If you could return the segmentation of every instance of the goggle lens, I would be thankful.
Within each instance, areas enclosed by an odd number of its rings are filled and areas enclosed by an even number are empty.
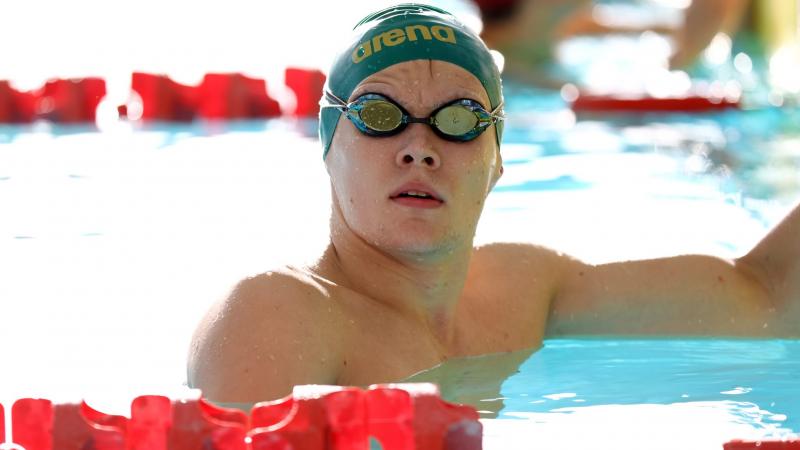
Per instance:
[[[359,116],[366,126],[375,131],[382,132],[388,132],[397,128],[402,124],[403,112],[395,105],[387,101],[378,99],[366,100],[363,104],[362,108],[359,112]]]
[[[479,121],[474,111],[465,105],[458,104],[454,104],[445,107],[438,111],[434,117],[433,125],[441,132],[450,136],[463,136],[475,129]]]

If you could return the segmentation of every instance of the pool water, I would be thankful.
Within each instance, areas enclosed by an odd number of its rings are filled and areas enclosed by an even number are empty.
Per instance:
[[[655,339],[617,339],[609,337],[592,339],[559,339],[546,341],[544,347],[533,355],[528,351],[458,360],[416,375],[410,381],[438,382],[446,399],[476,404],[485,420],[487,448],[644,448],[719,449],[723,443],[734,438],[744,439],[785,438],[797,435],[800,427],[800,392],[797,377],[800,372],[800,340]]]

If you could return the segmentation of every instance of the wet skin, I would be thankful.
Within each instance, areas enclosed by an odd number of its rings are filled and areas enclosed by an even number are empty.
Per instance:
[[[529,244],[499,243],[473,248],[473,237],[486,197],[503,171],[493,127],[473,141],[462,143],[443,141],[425,124],[412,124],[400,135],[382,138],[364,136],[346,119],[341,117],[325,164],[331,179],[332,205],[329,246],[315,263],[306,267],[286,267],[242,280],[228,296],[213,306],[195,333],[190,351],[188,373],[190,386],[201,388],[208,399],[226,403],[250,403],[284,396],[297,384],[360,385],[396,381],[452,358],[538,348],[544,338],[580,334],[661,335],[800,336],[800,267],[800,212],[796,209],[748,255],[731,261],[710,256],[692,255],[649,260],[590,265],[549,249]],[[472,98],[491,110],[485,91],[475,76],[448,62],[420,60],[394,65],[363,80],[348,101],[368,92],[384,94],[402,105],[418,118],[457,98]],[[412,199],[403,192],[427,192],[433,199]]]

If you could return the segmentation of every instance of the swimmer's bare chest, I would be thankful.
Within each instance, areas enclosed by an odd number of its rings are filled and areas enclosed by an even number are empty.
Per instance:
[[[375,383],[399,381],[415,373],[432,367],[452,358],[506,352],[541,346],[546,326],[550,292],[544,285],[538,287],[531,276],[525,285],[507,270],[497,274],[491,267],[476,267],[467,281],[458,308],[455,338],[449,346],[443,345],[424,327],[375,302],[350,292],[339,292],[336,301],[343,306],[344,329],[333,331],[341,339],[342,359],[337,383],[349,385],[365,385]]]

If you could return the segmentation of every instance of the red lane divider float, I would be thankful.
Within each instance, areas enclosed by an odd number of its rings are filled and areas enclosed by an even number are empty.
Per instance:
[[[11,87],[9,81],[0,80],[0,123],[29,123],[34,120],[36,113],[36,96],[30,92],[21,92]]]
[[[250,119],[267,118],[280,116],[281,112],[279,103],[268,96],[266,80],[250,78],[240,74],[206,74],[199,88],[199,116],[205,119]]]
[[[178,83],[163,75],[158,75],[135,72],[132,76],[131,88],[141,97],[141,121],[168,121],[185,122],[192,121],[196,114],[198,99],[198,93],[196,88]]]
[[[303,117],[316,116],[319,112],[319,103],[326,78],[324,74],[320,71],[311,69],[287,68],[284,75],[285,83],[294,93],[296,98],[296,106],[293,115],[297,117]]]
[[[772,441],[748,441],[736,440],[726,443],[723,447],[724,450],[800,450],[800,439],[792,439],[794,440]]]
[[[437,388],[430,384],[376,385],[365,391],[354,388],[338,388],[327,386],[302,386],[295,388],[293,396],[274,402],[258,405],[252,412],[252,450],[312,449],[362,450],[370,436],[380,442],[384,450],[442,449],[465,450],[480,449],[482,444],[482,426],[478,420],[478,414],[472,407],[447,403],[441,400]]]
[[[571,108],[576,112],[629,112],[633,113],[650,112],[710,112],[739,107],[739,101],[723,98],[698,95],[688,95],[680,97],[657,98],[648,96],[634,97],[621,97],[610,95],[579,94],[571,103]]]
[[[133,118],[144,121],[162,121],[187,122],[199,118],[211,120],[262,119],[281,116],[281,105],[268,94],[266,80],[246,76],[238,73],[223,74],[211,73],[205,75],[200,85],[196,86],[183,85],[163,75],[134,72],[131,79],[131,88],[141,98],[140,113]],[[106,93],[106,82],[99,78],[59,79],[49,81],[41,88],[27,93],[12,88],[8,81],[0,80],[0,123],[30,123],[38,119],[59,123],[73,123],[94,122],[97,107]],[[286,68],[284,76],[285,84],[293,91],[297,100],[295,109],[290,114],[296,117],[313,117],[319,113],[319,101],[325,80],[324,74],[316,69]],[[128,117],[132,109],[126,104],[117,107],[120,117]]]
[[[277,101],[269,97],[265,80],[252,78],[239,74],[206,74],[199,86],[189,86],[178,83],[165,76],[135,72],[132,77],[132,89],[140,96],[142,110],[140,119],[144,121],[166,121],[187,122],[199,118],[214,120],[270,118],[280,116],[280,106]]]
[[[240,411],[216,407],[201,398],[174,400],[161,396],[141,396],[132,401],[130,418],[105,414],[91,408],[84,402],[77,404],[55,404],[45,399],[19,399],[12,406],[12,434],[14,442],[28,450],[90,449],[101,450],[366,450],[370,439],[378,440],[384,450],[476,450],[481,448],[482,428],[476,411],[472,407],[449,404],[440,399],[437,388],[430,384],[375,385],[366,390],[334,386],[297,386],[291,396],[271,402],[260,403],[254,406],[249,416]]]
[[[82,79],[57,79],[49,81],[41,88],[31,92],[24,92],[13,89],[7,81],[0,80],[0,123],[30,123],[37,119],[43,119],[61,123],[73,123],[94,122],[97,106],[106,93],[106,85],[104,80],[97,78],[84,78]]]
[[[134,72],[132,76],[131,87],[141,98],[140,113],[131,118],[144,121],[163,121],[186,122],[199,118],[211,120],[260,119],[281,116],[280,104],[269,96],[266,81],[236,73],[224,74],[206,74],[199,86],[183,85],[163,75]],[[0,123],[30,123],[39,118],[60,123],[94,122],[96,107],[106,92],[105,81],[98,78],[49,81],[43,88],[30,92],[14,90],[7,81],[0,80]],[[689,94],[679,97],[658,98],[645,96],[627,97],[581,93],[576,92],[570,102],[572,109],[579,113],[602,112],[606,113],[621,112],[639,113],[644,112],[709,112],[739,107],[739,99],[699,94]],[[313,117],[319,113],[319,101],[326,77],[321,71],[313,69],[286,68],[283,81],[295,94],[296,108],[287,114],[297,117]],[[119,105],[118,110],[120,117],[129,117],[129,105]]]
[[[71,123],[94,122],[95,120],[97,106],[106,94],[106,82],[100,78],[66,79],[49,80],[38,93],[38,105],[37,112],[39,117],[58,123]]]

